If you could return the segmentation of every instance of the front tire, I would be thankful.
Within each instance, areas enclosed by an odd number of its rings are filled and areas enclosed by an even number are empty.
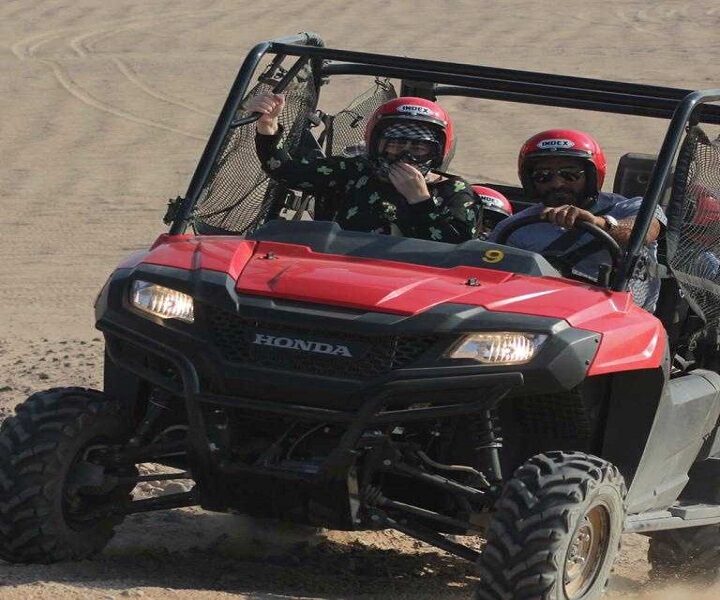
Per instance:
[[[518,469],[507,483],[498,502],[488,528],[487,542],[479,561],[481,582],[476,595],[477,600],[594,600],[603,593],[619,546],[624,520],[625,483],[617,468],[602,459],[583,453],[554,451],[534,456]]]
[[[130,493],[135,483],[127,483],[137,472],[134,465],[110,470],[94,464],[89,460],[90,454],[98,448],[124,443],[129,438],[129,427],[121,415],[118,405],[97,391],[83,388],[57,388],[34,394],[16,408],[16,415],[5,420],[0,428],[0,558],[12,562],[34,562],[43,563],[86,558],[100,551],[113,535],[115,526],[122,521],[124,508],[131,499]],[[94,487],[87,482],[95,477]],[[125,482],[118,484],[118,478],[125,478]]]

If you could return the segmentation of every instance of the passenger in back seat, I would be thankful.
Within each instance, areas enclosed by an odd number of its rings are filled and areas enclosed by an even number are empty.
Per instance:
[[[291,187],[321,195],[331,193],[340,198],[336,219],[343,229],[402,235],[410,237],[456,243],[477,237],[480,208],[468,182],[444,171],[451,159],[454,149],[454,137],[452,121],[446,111],[436,103],[422,98],[408,97],[397,98],[380,106],[370,118],[366,130],[366,152],[352,155],[294,159],[282,146],[282,129],[278,119],[285,103],[282,95],[265,94],[252,97],[245,106],[246,111],[263,114],[257,122],[256,148],[262,167],[271,177],[285,182]]]
[[[606,160],[603,150],[594,138],[582,131],[555,129],[542,132],[531,137],[521,148],[518,162],[519,176],[527,199],[540,202],[520,212],[500,223],[489,239],[493,241],[507,225],[517,219],[537,214],[542,215],[547,222],[528,226],[515,231],[506,242],[510,245],[541,253],[562,250],[574,265],[573,271],[584,277],[597,280],[600,264],[610,264],[608,252],[594,243],[594,238],[588,233],[566,233],[578,220],[588,222],[602,228],[622,246],[626,246],[642,201],[640,197],[629,199],[619,195],[601,191],[606,169]],[[665,213],[658,207],[645,241],[644,251],[631,281],[630,288],[636,303],[650,311],[654,310],[661,283],[657,273],[657,239],[666,223]]]
[[[688,186],[686,193],[686,211],[683,230],[679,240],[681,248],[673,258],[673,266],[681,271],[687,270],[690,274],[717,282],[720,278],[720,259],[716,253],[717,249],[720,245],[720,200],[717,193],[706,186],[695,183]]]
[[[513,214],[513,209],[511,204],[505,195],[496,190],[489,187],[473,184],[472,188],[476,195],[482,207],[482,215],[479,238],[486,239],[499,223]]]

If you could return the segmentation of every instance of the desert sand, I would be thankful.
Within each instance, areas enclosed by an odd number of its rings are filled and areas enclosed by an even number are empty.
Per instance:
[[[0,232],[4,240],[0,268],[0,419],[33,391],[59,385],[101,386],[102,341],[93,324],[92,303],[106,277],[123,256],[147,246],[162,230],[166,199],[183,194],[241,60],[254,42],[304,31],[317,31],[328,46],[695,89],[720,86],[716,60],[720,52],[720,7],[715,0],[678,1],[664,0],[559,3],[533,0],[378,1],[353,2],[300,0],[244,2],[229,0],[5,0],[0,4],[1,60],[0,91]],[[188,509],[136,516],[125,521],[109,548],[96,560],[49,566],[0,565],[0,598],[104,599],[127,597],[159,598],[470,598],[475,579],[470,565],[394,533],[354,535],[279,530],[243,518]],[[458,122],[459,144],[454,170],[475,180],[515,183],[516,152],[521,142],[534,132],[551,126],[581,127],[597,135],[610,157],[609,183],[622,152],[657,152],[666,123],[657,119],[616,117],[577,111],[527,110],[519,105],[454,99],[446,101],[447,108],[466,115]],[[608,599],[718,598],[720,586],[712,590],[654,589],[647,584],[646,539],[627,535]]]

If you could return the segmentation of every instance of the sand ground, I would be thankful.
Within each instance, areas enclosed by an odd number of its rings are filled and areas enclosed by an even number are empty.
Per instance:
[[[353,2],[300,0],[245,2],[229,0],[4,0],[0,5],[0,149],[0,229],[3,259],[0,267],[0,417],[32,391],[62,385],[100,386],[102,345],[92,320],[92,302],[105,278],[122,257],[145,246],[161,231],[165,201],[183,192],[243,56],[256,41],[308,30],[318,32],[329,46],[687,88],[719,87],[715,60],[720,52],[720,7],[715,0],[680,1],[660,0],[556,3],[542,0],[378,1]],[[95,561],[45,567],[0,565],[0,598],[253,598],[470,598],[473,578],[471,569],[459,561],[431,551],[397,534],[329,535],[306,547],[299,562],[270,543],[269,539],[297,540],[296,532],[267,533],[266,526],[237,517],[186,510],[132,517],[120,529],[109,549]],[[455,170],[473,179],[513,183],[518,144],[537,130],[558,125],[589,129],[603,142],[613,166],[624,151],[656,153],[666,124],[656,119],[624,118],[574,111],[527,110],[519,105],[451,99],[445,104],[458,115],[459,144]],[[611,598],[717,598],[720,588],[699,592],[648,588],[645,538],[628,536],[612,584]],[[340,101],[339,94],[329,89],[327,101]]]

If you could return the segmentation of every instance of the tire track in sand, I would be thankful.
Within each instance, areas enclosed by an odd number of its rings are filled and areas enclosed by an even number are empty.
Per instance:
[[[47,59],[35,59],[39,62],[48,66],[52,71],[56,79],[65,90],[83,103],[96,109],[135,123],[174,133],[190,138],[205,141],[207,136],[193,133],[176,128],[157,121],[138,116],[99,100],[80,85],[75,82],[58,61]]]
[[[70,94],[83,103],[95,109],[129,121],[202,141],[206,140],[206,136],[178,128],[156,120],[143,117],[113,105],[98,98],[74,80],[58,59],[37,56],[42,47],[52,42],[61,41],[68,36],[72,36],[67,44],[79,58],[90,58],[93,53],[87,41],[99,37],[106,37],[122,31],[154,24],[161,16],[142,19],[134,19],[125,23],[112,23],[98,29],[79,33],[74,29],[64,29],[45,32],[19,41],[11,46],[12,53],[20,60],[31,60],[47,66],[61,86]],[[209,117],[215,115],[188,103],[153,89],[143,82],[131,68],[117,57],[109,56],[110,60],[127,81],[147,95],[166,103],[178,106]],[[177,13],[172,18],[190,18],[224,11],[212,11]],[[168,15],[163,15],[162,20],[166,19]]]
[[[207,111],[182,99],[166,94],[151,87],[140,78],[131,66],[117,56],[107,55],[121,74],[130,82],[146,94],[161,101],[190,110],[195,113],[205,116],[215,117],[216,113]],[[105,39],[118,33],[140,28],[146,25],[151,21],[134,22],[118,27],[109,27],[83,33],[75,36],[69,41],[69,45],[79,57],[86,58],[91,55],[97,55],[93,47],[100,39]],[[216,10],[199,13],[185,13],[173,15],[173,18],[184,18],[200,16],[207,16],[211,14],[221,14],[227,11]]]

